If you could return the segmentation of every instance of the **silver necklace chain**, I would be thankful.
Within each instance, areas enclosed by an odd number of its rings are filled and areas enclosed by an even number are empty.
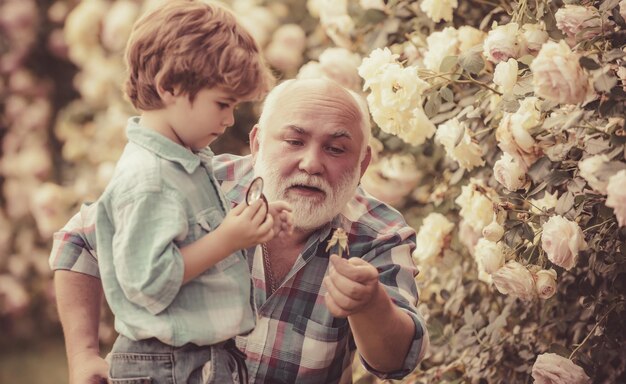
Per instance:
[[[270,291],[268,296],[274,293],[277,289],[276,284],[270,262],[269,257],[269,253],[266,244],[262,242],[261,247],[262,251],[263,263],[265,271],[266,281],[266,287],[269,287]]]

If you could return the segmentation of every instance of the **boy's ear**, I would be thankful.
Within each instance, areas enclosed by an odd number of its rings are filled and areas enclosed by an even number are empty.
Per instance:
[[[175,91],[172,89],[165,89],[161,83],[157,81],[156,88],[157,92],[160,98],[163,102],[166,105],[170,105],[175,99]]]

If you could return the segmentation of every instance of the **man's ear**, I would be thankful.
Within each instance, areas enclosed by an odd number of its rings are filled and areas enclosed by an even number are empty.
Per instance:
[[[255,158],[259,150],[259,125],[255,124],[249,134],[249,138],[251,154],[252,154],[253,158]]]
[[[365,155],[362,161],[361,162],[361,168],[360,177],[362,177],[367,169],[370,163],[371,159],[371,148],[368,144]]]

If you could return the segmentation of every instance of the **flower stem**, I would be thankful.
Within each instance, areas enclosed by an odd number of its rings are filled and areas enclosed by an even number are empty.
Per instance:
[[[620,302],[619,301],[615,303],[614,303],[612,307],[608,310],[602,318],[598,321],[587,335],[583,341],[573,350],[569,357],[570,361],[572,358],[580,348],[584,345],[594,332],[597,327],[602,323],[615,308]]]

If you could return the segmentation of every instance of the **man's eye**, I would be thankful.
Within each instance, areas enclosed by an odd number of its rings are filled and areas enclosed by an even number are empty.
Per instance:
[[[342,148],[336,147],[328,147],[327,150],[333,154],[341,154],[345,152]]]
[[[302,144],[302,142],[298,140],[290,140],[289,139],[285,140],[289,145],[296,146],[301,146]]]

